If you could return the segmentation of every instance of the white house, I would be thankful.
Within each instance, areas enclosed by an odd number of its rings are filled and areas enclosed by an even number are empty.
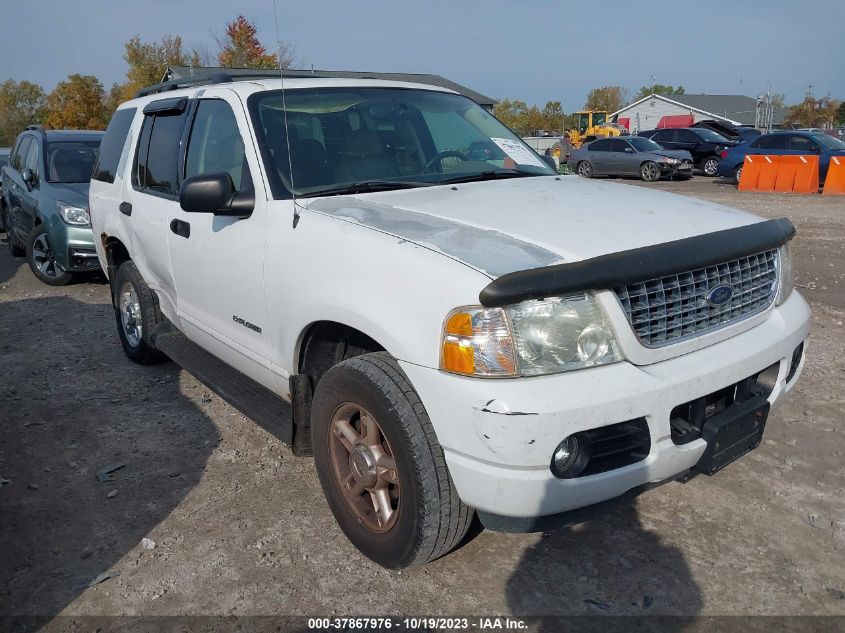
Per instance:
[[[628,105],[610,115],[612,120],[627,128],[631,133],[665,127],[687,127],[700,120],[713,119],[736,125],[755,125],[757,121],[757,99],[741,95],[677,94],[668,95],[652,94]],[[778,128],[782,123],[787,110],[783,108],[774,108],[773,125]]]

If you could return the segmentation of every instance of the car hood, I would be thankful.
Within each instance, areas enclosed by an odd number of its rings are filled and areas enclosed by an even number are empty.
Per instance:
[[[760,218],[741,211],[688,197],[627,185],[589,180],[574,176],[561,177],[534,177],[446,186],[439,186],[375,193],[311,199],[304,209],[361,225],[439,252],[474,268],[493,278],[515,271],[586,259],[609,253],[662,243],[758,222]]]
[[[88,209],[88,203],[89,183],[50,183],[53,195],[56,199],[70,204],[83,206]]]

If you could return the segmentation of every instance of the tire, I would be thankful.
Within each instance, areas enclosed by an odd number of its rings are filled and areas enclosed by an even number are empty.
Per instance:
[[[737,185],[739,184],[741,177],[743,166],[742,164],[735,169],[733,173],[733,177]]]
[[[328,504],[340,527],[355,547],[366,556],[386,568],[400,569],[429,562],[451,551],[464,537],[475,513],[460,500],[446,466],[444,455],[429,418],[417,394],[396,361],[386,352],[378,352],[347,359],[328,370],[317,383],[311,413],[311,429],[316,469]],[[380,512],[375,509],[376,491],[382,487],[389,510]],[[375,432],[361,433],[361,430],[374,428]]]
[[[27,261],[32,272],[43,283],[53,286],[64,286],[71,282],[75,276],[62,269],[53,255],[46,228],[43,224],[38,224],[32,230],[27,241],[26,252]]]
[[[577,164],[576,169],[579,176],[586,178],[593,178],[593,167],[589,161],[579,161]]]
[[[21,257],[26,255],[26,250],[17,244],[11,232],[10,222],[7,208],[4,203],[2,210],[3,218],[3,225],[5,228],[7,244],[13,257]]]
[[[709,156],[702,160],[701,165],[701,170],[705,176],[709,177],[713,177],[716,175],[719,165],[719,158],[715,156]]]
[[[113,302],[118,333],[124,352],[129,359],[139,364],[148,365],[159,363],[168,359],[151,344],[149,337],[152,328],[165,320],[160,310],[157,298],[143,279],[132,261],[125,261],[119,268],[115,277]]]
[[[661,171],[658,165],[652,161],[645,161],[640,168],[640,176],[643,181],[648,182],[654,182],[660,179],[661,175]]]

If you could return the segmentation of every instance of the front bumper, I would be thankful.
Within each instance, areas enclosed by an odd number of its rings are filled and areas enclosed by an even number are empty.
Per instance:
[[[72,272],[100,271],[100,266],[95,247],[93,232],[90,226],[76,226],[68,225],[58,219],[48,227],[48,238],[56,260],[65,271]]]
[[[479,511],[505,517],[538,517],[561,513],[611,499],[640,486],[673,479],[695,466],[707,446],[702,438],[680,446],[672,442],[669,416],[674,407],[731,385],[776,363],[780,364],[776,383],[768,399],[773,404],[795,384],[801,369],[786,383],[794,349],[806,339],[811,318],[807,304],[796,291],[784,304],[771,310],[765,321],[745,332],[700,350],[654,364],[637,366],[627,362],[564,374],[520,379],[478,379],[461,377],[407,363],[401,363],[424,403],[444,451],[453,481],[462,500]],[[637,463],[603,473],[571,479],[559,479],[550,472],[551,455],[560,441],[575,432],[606,426],[643,416],[648,424],[651,442],[649,456]]]

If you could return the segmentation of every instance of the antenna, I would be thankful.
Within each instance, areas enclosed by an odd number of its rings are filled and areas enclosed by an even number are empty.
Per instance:
[[[277,45],[277,53],[281,86],[283,110],[283,116],[287,154],[288,158],[292,200],[294,209],[292,225],[294,229],[298,226],[300,215],[299,207],[296,199],[295,186],[292,165],[292,159],[290,143],[290,131],[288,125],[286,102],[285,79],[283,69],[281,40],[278,21],[277,0],[273,0],[274,16]]]

